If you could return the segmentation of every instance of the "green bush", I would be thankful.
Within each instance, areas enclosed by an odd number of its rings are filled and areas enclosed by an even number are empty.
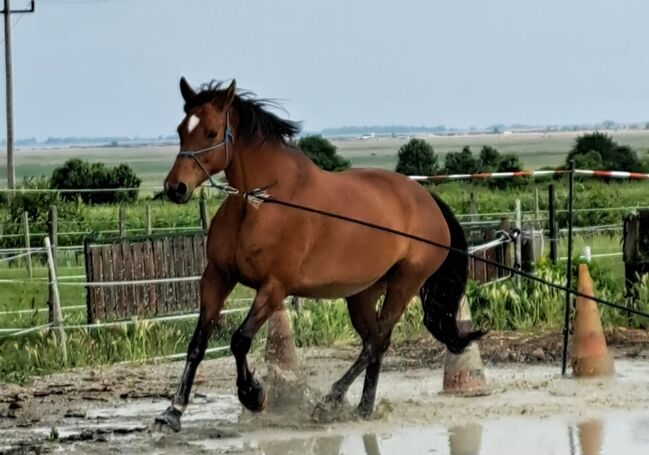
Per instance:
[[[461,152],[450,152],[446,155],[445,160],[444,172],[447,174],[470,174],[478,172],[480,167],[479,161],[475,159],[469,146],[465,146]]]
[[[438,165],[438,160],[431,145],[423,140],[414,138],[399,148],[398,155],[398,162],[395,171],[405,175],[421,175],[428,176],[437,174],[439,170]]]
[[[631,148],[627,146],[621,146],[614,142],[611,136],[604,133],[596,132],[595,133],[585,134],[576,138],[574,146],[566,158],[566,167],[568,167],[570,161],[573,160],[577,168],[581,167],[589,169],[602,170],[642,171],[642,164],[636,152]]]
[[[102,163],[91,163],[78,159],[70,159],[62,166],[55,169],[52,174],[51,181],[51,188],[65,190],[75,189],[138,188],[142,181],[128,165],[122,164],[113,168],[108,168]],[[61,193],[61,197],[66,200],[80,199],[86,203],[98,204],[105,203],[123,203],[134,202],[138,196],[138,190],[131,191],[99,192],[67,192]]]
[[[39,218],[40,214],[47,213],[51,205],[56,204],[59,200],[57,193],[53,192],[23,192],[17,191],[8,204],[10,221],[18,223],[22,220],[23,213],[27,212],[30,221],[34,221]],[[38,189],[45,190],[50,189],[49,180],[44,177],[39,178],[25,178],[22,183],[18,185],[18,189]]]
[[[347,169],[351,166],[350,162],[337,153],[337,149],[331,142],[319,135],[301,137],[296,146],[303,151],[316,165],[322,169],[329,171],[338,171]]]

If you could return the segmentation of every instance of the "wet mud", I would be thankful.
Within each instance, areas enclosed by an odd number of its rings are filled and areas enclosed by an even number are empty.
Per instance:
[[[357,352],[355,348],[300,351],[300,373],[295,375],[266,369],[262,359],[252,359],[269,391],[269,408],[259,415],[243,410],[238,402],[234,385],[234,363],[230,357],[205,361],[199,369],[191,404],[183,418],[180,434],[154,430],[152,420],[167,407],[183,366],[183,362],[155,365],[121,365],[93,370],[80,370],[39,378],[28,386],[5,385],[0,392],[0,453],[138,453],[323,454],[391,454],[395,453],[488,454],[649,453],[649,359],[641,342],[615,350],[617,374],[614,378],[582,380],[561,377],[557,362],[531,364],[488,360],[486,374],[493,394],[483,397],[465,398],[441,394],[443,370],[438,360],[425,365],[406,352],[394,352],[387,358],[379,385],[376,410],[369,422],[356,418],[355,407],[360,397],[362,379],[353,385],[346,404],[335,410],[326,423],[313,420],[313,412],[321,397],[350,364]]]

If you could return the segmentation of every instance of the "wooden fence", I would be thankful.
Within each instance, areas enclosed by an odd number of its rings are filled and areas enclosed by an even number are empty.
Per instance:
[[[85,241],[85,248],[86,273],[89,284],[87,295],[88,319],[90,323],[100,321],[138,316],[151,316],[184,311],[194,311],[198,309],[200,292],[198,279],[190,279],[201,275],[206,264],[205,247],[205,237],[201,231],[194,234],[172,235],[134,239],[107,239],[100,242]],[[143,284],[121,284],[117,282],[132,282],[142,280],[158,280],[163,281]],[[172,279],[166,283],[163,279]]]
[[[202,231],[188,234],[127,238],[121,237],[105,239],[98,241],[86,240],[84,248],[88,289],[87,293],[88,323],[136,317],[148,317],[172,313],[197,310],[200,299],[200,281],[196,278],[201,275],[206,265],[205,245],[206,239]],[[510,275],[497,267],[470,258],[469,265],[469,278],[479,282],[492,281]],[[474,253],[480,257],[511,266],[510,244],[502,244]],[[494,239],[496,230],[493,226],[471,231],[472,243],[483,243]],[[134,283],[143,280],[154,280],[154,282]]]
[[[469,243],[475,246],[494,240],[498,229],[509,233],[510,224],[507,219],[500,220],[502,221],[487,223],[483,226],[469,228],[465,227],[465,230]],[[493,265],[489,265],[484,262],[470,258],[469,261],[469,279],[482,283],[493,281],[510,276],[509,272]],[[477,251],[473,253],[474,256],[511,267],[512,263],[511,243],[504,243],[487,249]]]

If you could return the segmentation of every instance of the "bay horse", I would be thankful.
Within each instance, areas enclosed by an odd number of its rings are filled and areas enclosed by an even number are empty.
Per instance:
[[[247,317],[231,337],[231,349],[236,361],[238,398],[250,411],[261,411],[265,405],[265,391],[248,366],[247,357],[253,337],[274,312],[283,310],[283,300],[289,295],[313,298],[345,298],[351,320],[363,343],[359,357],[333,386],[324,400],[334,405],[342,400],[353,381],[365,370],[365,379],[358,414],[367,419],[373,411],[382,358],[389,345],[392,331],[412,298],[420,291],[425,327],[452,352],[458,353],[484,332],[457,329],[456,314],[467,281],[468,267],[467,248],[464,232],[448,206],[417,183],[397,173],[376,169],[354,169],[336,173],[323,171],[289,141],[300,130],[297,123],[283,119],[268,110],[269,103],[248,92],[238,92],[234,79],[229,86],[214,82],[196,91],[181,77],[180,89],[184,102],[185,117],[179,125],[180,152],[163,184],[168,198],[177,203],[187,203],[195,189],[217,172],[224,171],[229,186],[243,193],[262,187],[274,198],[360,220],[427,239],[452,249],[440,248],[350,222],[264,202],[257,207],[238,195],[228,195],[211,221],[207,242],[207,265],[201,279],[200,317],[189,345],[185,368],[171,405],[156,421],[179,432],[181,416],[187,406],[196,370],[203,357],[209,339],[217,325],[225,300],[238,282],[257,291]],[[378,311],[376,302],[384,294],[383,304]]]

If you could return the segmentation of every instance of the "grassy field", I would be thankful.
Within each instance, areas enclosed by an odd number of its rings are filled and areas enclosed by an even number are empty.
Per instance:
[[[75,148],[21,149],[16,152],[16,170],[18,178],[45,175],[51,175],[52,170],[69,158],[80,158],[91,161],[100,161],[110,165],[128,163],[143,180],[143,187],[159,186],[170,168],[178,149],[177,146]],[[538,168],[544,166],[555,166],[563,162],[574,141],[575,137],[584,133],[567,132],[565,133],[539,133],[453,136],[433,136],[424,138],[434,147],[435,152],[442,156],[451,151],[458,151],[468,144],[476,153],[485,144],[496,148],[502,153],[518,153],[527,168]],[[393,170],[396,165],[398,148],[409,140],[405,138],[371,138],[365,139],[333,140],[342,156],[349,158],[355,167],[379,167]],[[649,131],[636,130],[632,131],[609,132],[620,145],[629,145],[643,155],[649,148]],[[5,180],[6,169],[0,167],[0,179]]]

